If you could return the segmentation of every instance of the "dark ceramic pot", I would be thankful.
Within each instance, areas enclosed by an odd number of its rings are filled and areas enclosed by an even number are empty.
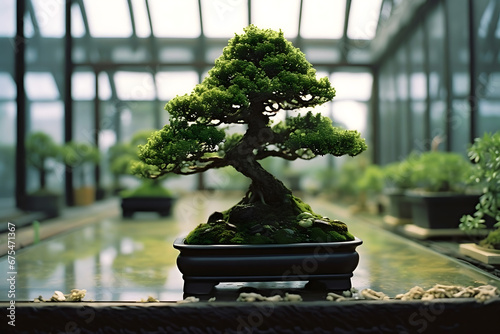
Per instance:
[[[476,211],[475,207],[479,200],[480,195],[459,194],[447,193],[430,193],[426,194],[410,192],[407,192],[406,195],[409,199],[412,205],[412,216],[413,224],[426,229],[459,229],[460,219],[463,215],[472,214]],[[486,226],[492,229],[494,222],[490,217],[486,217]]]
[[[44,194],[42,195],[28,195],[24,204],[22,208],[27,211],[40,212],[44,213],[46,218],[54,218],[60,216],[63,205],[63,200],[61,195],[57,194]]]
[[[305,281],[321,283],[328,290],[346,291],[351,288],[351,277],[360,260],[355,248],[363,243],[358,237],[353,241],[322,243],[275,244],[255,245],[188,245],[184,243],[184,238],[177,238],[174,243],[174,247],[180,251],[177,261],[177,265],[184,278],[184,294],[207,294],[220,282],[288,281]]]
[[[411,203],[406,196],[404,191],[400,190],[386,190],[385,193],[388,199],[388,214],[393,217],[400,219],[404,219],[411,220],[412,216],[412,207]]]
[[[121,204],[123,217],[128,218],[132,217],[135,212],[157,212],[161,217],[170,215],[173,201],[173,198],[167,197],[128,197],[126,198],[122,198]]]

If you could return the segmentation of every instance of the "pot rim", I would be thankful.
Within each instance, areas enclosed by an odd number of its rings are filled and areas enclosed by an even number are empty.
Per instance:
[[[189,245],[184,243],[185,236],[180,236],[175,239],[173,247],[180,250],[185,249],[212,250],[217,249],[263,249],[261,250],[270,249],[283,249],[292,248],[296,249],[305,248],[318,247],[341,248],[357,247],[364,242],[356,236],[354,240],[348,241],[308,243],[298,243],[276,244],[222,244],[200,245]]]

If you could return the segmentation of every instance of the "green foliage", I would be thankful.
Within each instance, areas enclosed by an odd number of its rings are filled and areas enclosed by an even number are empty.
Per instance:
[[[128,143],[117,143],[110,147],[108,151],[108,156],[110,163],[110,172],[117,176],[130,174],[130,162],[137,158],[137,148],[135,148]]]
[[[101,157],[98,149],[93,145],[89,143],[83,142],[76,142],[72,141],[65,144],[62,149],[63,160],[65,164],[75,170],[79,174],[79,178],[81,183],[80,186],[84,186],[86,182],[85,177],[85,165],[91,163],[98,163]]]
[[[130,141],[126,143],[117,143],[111,147],[108,152],[108,156],[110,161],[110,169],[113,174],[117,175],[129,175],[133,174],[132,169],[133,164],[138,162],[139,145],[143,145],[147,143],[149,137],[155,130],[140,130],[135,133],[132,137]]]
[[[364,191],[376,193],[380,193],[384,186],[384,173],[382,169],[377,165],[371,164],[366,167],[362,175],[357,181],[357,186],[360,191]]]
[[[500,228],[500,131],[493,134],[486,133],[480,138],[476,138],[473,144],[468,148],[468,155],[471,160],[475,164],[468,183],[478,186],[482,188],[482,194],[479,199],[474,215],[466,215],[461,218],[460,228],[463,230],[469,230],[486,227],[484,217],[489,216],[497,220],[495,226]]]
[[[415,188],[415,181],[412,175],[413,171],[414,163],[419,156],[415,153],[411,153],[406,159],[388,164],[383,167],[382,170],[384,174],[384,179],[387,187],[392,188],[403,190]]]
[[[464,192],[466,187],[466,181],[470,176],[472,169],[472,165],[460,154],[451,152],[429,151],[420,154],[411,158],[411,165],[408,167],[411,168],[411,182],[417,187],[426,191],[435,192]]]
[[[62,151],[63,156],[63,160],[65,164],[72,167],[76,167],[82,164],[87,163],[98,163],[100,160],[100,153],[98,149],[93,145],[88,143],[82,142],[76,142],[72,141],[74,142],[69,142],[64,145]]]
[[[357,180],[361,179],[364,171],[366,162],[361,159],[353,160],[349,159],[342,164],[339,170],[339,175],[334,189],[342,195],[353,196],[358,195],[359,191]]]
[[[56,161],[60,159],[61,153],[61,147],[53,141],[53,140],[48,134],[41,132],[34,132],[27,137],[25,145],[26,145],[27,160],[31,165],[40,171],[47,171],[47,161],[51,159]]]
[[[204,124],[190,124],[186,121],[173,121],[151,135],[147,143],[139,146],[139,157],[142,163],[138,163],[133,166],[133,172],[144,176],[157,177],[157,174],[151,174],[151,166],[155,166],[162,171],[163,174],[171,172],[182,174],[190,174],[192,170],[196,171],[197,166],[207,158],[209,162],[210,154],[217,152],[218,146],[225,137],[225,132],[214,127],[207,126]]]
[[[287,138],[284,142],[284,148],[297,152],[301,158],[313,158],[319,155],[331,154],[335,156],[341,156],[347,154],[351,156],[355,156],[367,149],[366,143],[360,137],[358,132],[340,129],[332,126],[332,123],[330,119],[319,114],[314,115],[311,111],[304,116],[299,115],[296,117],[291,117],[287,119],[286,126],[280,124],[275,127],[278,133],[288,134]]]
[[[479,245],[486,248],[500,250],[500,228],[489,233],[487,237],[479,242]]]
[[[52,167],[48,162],[60,162],[62,159],[62,147],[54,142],[52,138],[48,134],[41,132],[32,132],[27,138],[25,144],[28,163],[38,170],[39,174],[39,188],[38,193],[45,193],[46,179],[47,174],[52,171]]]
[[[217,223],[211,227],[204,225],[193,232],[187,240],[203,243],[210,241],[240,243],[282,242],[286,240],[296,240],[295,234],[287,239],[288,230],[295,231],[290,227],[282,228],[274,227],[277,235],[281,235],[280,242],[269,235],[242,235],[246,227],[234,231],[232,225],[249,223],[269,225],[293,223],[297,214],[308,209],[291,197],[291,192],[258,162],[274,157],[288,160],[311,159],[319,155],[331,154],[337,156],[347,155],[354,156],[366,150],[366,144],[357,131],[350,131],[334,127],[328,118],[308,112],[303,116],[299,114],[273,126],[272,117],[280,113],[318,106],[333,99],[335,92],[327,77],[317,79],[315,70],[301,51],[284,38],[283,32],[262,29],[249,25],[241,35],[236,34],[228,43],[203,82],[195,86],[191,93],[175,97],[166,104],[165,108],[170,114],[169,123],[160,130],[153,133],[145,144],[139,146],[139,161],[132,166],[132,173],[146,177],[156,178],[169,173],[187,175],[230,166],[251,180],[248,192],[244,199],[225,214],[225,224]],[[244,134],[225,134],[229,130],[226,125],[246,125]],[[334,229],[346,238],[348,231],[343,223],[341,228],[334,224]]]
[[[165,109],[170,113],[170,123],[151,135],[147,144],[140,146],[139,155],[141,162],[134,165],[133,172],[142,176],[154,178],[167,173],[190,174],[225,166],[245,163],[250,154],[258,161],[272,156],[288,159],[311,159],[318,155],[332,154],[338,156],[346,154],[353,156],[366,150],[366,144],[357,131],[350,131],[333,127],[328,118],[308,112],[305,116],[289,117],[286,122],[270,128],[270,118],[283,111],[317,106],[329,101],[336,95],[327,77],[316,79],[316,72],[301,51],[284,38],[283,33],[268,29],[264,30],[251,25],[244,30],[244,34],[232,38],[203,82],[197,85],[191,93],[176,97],[166,104]],[[224,128],[217,128],[223,124],[248,124],[249,130],[244,134],[226,135]],[[148,165],[158,167],[153,173]]]
[[[144,180],[138,188],[128,190],[124,190],[120,192],[120,197],[124,198],[133,197],[170,197],[172,196],[171,192],[163,187],[161,183],[154,180]]]

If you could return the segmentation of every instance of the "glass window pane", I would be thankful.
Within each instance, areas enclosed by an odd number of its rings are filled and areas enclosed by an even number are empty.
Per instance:
[[[0,99],[3,100],[5,99],[12,100],[16,98],[16,86],[14,81],[10,74],[6,72],[0,72]]]
[[[426,104],[427,92],[427,77],[425,72],[424,61],[425,57],[424,48],[424,42],[423,27],[419,26],[414,34],[410,39],[408,44],[410,59],[409,67],[410,71],[409,89],[410,95],[410,122],[412,127],[411,131],[413,138],[413,149],[420,151],[427,151],[430,143],[426,135],[428,128],[428,123],[426,118],[427,102]]]
[[[94,99],[95,95],[95,77],[94,73],[90,72],[75,72],[72,76],[72,98],[76,100],[89,100]]]
[[[264,0],[253,0],[251,10],[251,19],[253,24],[262,29],[270,28],[277,31],[282,30],[286,38],[293,38],[297,37],[298,31],[298,22],[300,6],[300,0],[276,0],[272,1]]]
[[[177,37],[194,38],[199,36],[201,32],[200,23],[198,2],[195,0],[185,0],[181,1],[175,0],[149,0],[149,3],[154,35],[158,37]]]
[[[344,99],[366,101],[370,99],[371,95],[372,85],[372,75],[368,73],[337,72],[332,74],[331,79],[332,84],[336,91],[336,96],[333,100],[346,100]]]
[[[90,33],[93,37],[130,37],[132,34],[132,30],[129,7],[126,0],[108,0],[104,1],[98,0],[84,0],[85,7],[89,25]]]
[[[16,30],[16,25],[15,21],[16,15],[16,1],[12,0],[4,0],[0,2],[0,36],[14,37]]]
[[[25,76],[25,86],[26,92],[28,99],[33,100],[54,100],[59,98],[59,93],[54,78],[51,73],[45,72],[27,72]]]
[[[345,0],[323,1],[325,0],[304,0],[303,5],[301,27],[301,36],[305,38],[317,38],[338,39],[342,37],[345,17]]]
[[[11,211],[15,206],[15,198],[16,190],[15,188],[16,162],[16,103],[14,102],[7,101],[3,102],[0,102],[0,180],[2,180],[2,185],[0,188],[0,211],[7,210]]]
[[[139,37],[149,37],[151,33],[150,23],[147,12],[146,3],[144,0],[132,0],[131,2],[132,4],[134,15],[136,34]]]
[[[444,58],[445,51],[444,47],[446,43],[445,38],[444,6],[438,5],[426,19],[428,42],[427,52],[429,73],[428,79],[429,87],[429,95],[430,103],[429,107],[430,115],[430,138],[438,136],[444,139],[448,135],[446,126],[447,118],[446,111],[447,91],[444,71],[445,67]],[[445,145],[440,145],[439,149],[446,149]]]
[[[236,33],[243,33],[243,28],[248,25],[248,6],[246,1],[224,1],[202,0],[201,3],[203,23],[203,31],[205,36],[217,38],[231,38]]]
[[[71,32],[73,37],[83,37],[85,34],[85,28],[82,16],[81,10],[79,5],[75,4],[73,4],[71,8]]]
[[[114,74],[114,78],[118,97],[121,100],[152,100],[156,98],[155,87],[153,77],[150,73],[140,72],[133,72],[119,71]]]
[[[63,1],[30,0],[33,5],[35,14],[40,31],[41,35],[45,37],[60,37],[64,36],[65,32],[65,2]]]
[[[195,59],[195,52],[192,48],[186,47],[177,47],[167,46],[160,49],[158,53],[159,60],[162,62],[193,62]]]
[[[112,93],[108,75],[109,74],[101,72],[98,77],[99,83],[99,92],[98,92],[100,100],[107,100],[111,99],[111,95]]]
[[[473,30],[477,32],[475,37],[476,41],[476,53],[475,62],[477,76],[474,78],[476,86],[475,93],[478,108],[477,112],[478,118],[474,131],[477,137],[481,137],[484,132],[491,132],[498,131],[500,127],[500,59],[498,51],[499,40],[498,31],[499,20],[498,15],[500,9],[498,1],[479,0],[474,2],[474,9],[476,26]]]
[[[375,35],[380,13],[380,9],[382,0],[353,0],[351,3],[347,33],[347,36],[351,39],[372,39]]]
[[[341,61],[341,54],[339,48],[329,47],[306,47],[301,48],[306,56],[307,60],[314,64],[325,63],[329,64]]]
[[[156,74],[156,81],[158,88],[158,95],[159,99],[163,101],[167,101],[173,98],[177,95],[182,95],[191,93],[191,92],[198,83],[198,74],[194,71],[163,71]]]
[[[368,109],[366,103],[364,103],[353,101],[333,101],[333,121],[339,124],[343,127],[350,130],[357,130],[361,132],[361,133],[365,133],[367,122],[367,113]]]

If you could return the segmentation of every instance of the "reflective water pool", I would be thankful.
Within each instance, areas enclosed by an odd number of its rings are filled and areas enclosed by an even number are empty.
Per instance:
[[[16,255],[17,269],[16,300],[32,300],[41,295],[45,298],[50,298],[56,289],[65,293],[75,288],[88,290],[86,300],[105,301],[137,301],[152,296],[163,301],[183,299],[183,281],[175,263],[178,252],[171,246],[175,238],[190,231],[193,227],[202,222],[214,211],[225,210],[237,202],[241,197],[222,196],[216,193],[196,193],[177,199],[172,217],[160,218],[153,214],[142,213],[125,220],[120,217],[105,219],[18,251]],[[306,199],[317,213],[345,221],[353,234],[363,240],[363,244],[357,249],[360,255],[360,262],[352,280],[353,287],[360,289],[369,288],[383,292],[392,297],[417,285],[427,289],[438,283],[443,284],[474,285],[491,284],[500,287],[500,281],[494,277],[400,237],[348,215],[345,210],[322,200]],[[1,295],[0,300],[7,300],[8,282],[3,279],[0,284]],[[1,271],[7,272],[7,258],[3,256],[0,260]],[[220,291],[241,286],[242,283],[221,285]],[[264,283],[255,283],[257,287]]]

